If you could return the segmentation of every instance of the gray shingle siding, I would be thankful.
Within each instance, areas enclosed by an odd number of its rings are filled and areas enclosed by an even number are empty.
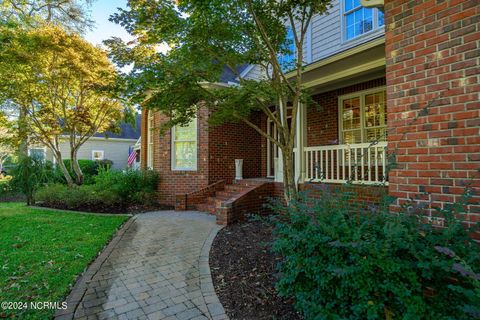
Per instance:
[[[304,64],[310,64],[329,57],[346,50],[375,39],[384,36],[384,27],[378,28],[368,33],[351,40],[344,41],[344,24],[342,10],[342,0],[336,0],[326,15],[315,15],[312,19],[304,45]],[[262,69],[256,66],[246,75],[246,78],[253,79],[259,79],[261,74]]]
[[[372,40],[384,35],[384,27],[379,28],[352,40],[344,41],[344,35],[343,37],[344,27],[342,9],[342,4],[340,0],[335,2],[334,5],[327,14],[319,16],[319,15],[314,16],[311,23],[311,63],[328,57]],[[305,57],[305,61],[309,62],[308,57]]]

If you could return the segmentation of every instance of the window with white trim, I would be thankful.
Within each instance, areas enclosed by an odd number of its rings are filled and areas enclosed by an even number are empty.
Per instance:
[[[188,125],[182,126],[178,125],[172,128],[172,170],[197,170],[197,118],[193,118]]]
[[[46,148],[30,148],[28,151],[29,156],[32,157],[36,158],[42,161],[45,161],[46,159]]]
[[[147,127],[147,168],[149,169],[153,169],[153,155],[154,149],[153,151],[154,145],[153,141],[154,133],[154,127],[153,129],[154,123],[154,119],[153,112],[149,111],[148,110]]]
[[[344,36],[345,40],[350,40],[376,29],[384,25],[384,16],[383,12],[376,8],[363,8],[360,0],[343,0],[344,6],[343,14],[344,20],[343,24],[345,32]]]
[[[340,138],[343,144],[367,143],[374,141],[386,141],[386,94],[384,89],[380,90],[371,90],[346,96],[340,97]]]
[[[282,49],[286,51],[287,53],[282,54],[278,56],[278,61],[281,67],[284,72],[291,70],[295,68],[296,56],[296,50],[294,34],[293,30],[291,26],[286,26],[286,36],[284,44],[282,45]]]
[[[97,161],[105,160],[104,159],[104,151],[102,150],[92,150],[92,160]]]

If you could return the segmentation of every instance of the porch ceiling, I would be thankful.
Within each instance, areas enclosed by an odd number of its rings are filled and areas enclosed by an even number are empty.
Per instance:
[[[385,45],[384,38],[380,38],[340,53],[334,56],[320,61],[306,67],[303,75],[304,85],[312,90],[312,93],[319,93],[365,81],[378,78],[385,76]]]

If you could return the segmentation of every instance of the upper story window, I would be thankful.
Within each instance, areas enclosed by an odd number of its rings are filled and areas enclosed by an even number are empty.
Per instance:
[[[180,126],[178,125],[172,128],[172,170],[197,170],[197,120],[195,117],[188,125],[184,126]]]
[[[293,29],[289,26],[287,28],[286,40],[283,46],[284,51],[285,50],[289,52],[278,56],[278,58],[279,64],[283,71],[287,71],[291,70],[295,68],[296,55],[296,51],[294,35]]]
[[[383,12],[375,8],[365,8],[361,6],[360,0],[343,0],[344,4],[344,18],[345,40],[350,40],[369,32],[380,27],[384,25],[384,17]]]

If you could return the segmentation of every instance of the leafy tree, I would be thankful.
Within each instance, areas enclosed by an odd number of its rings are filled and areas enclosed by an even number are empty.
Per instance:
[[[2,28],[0,35],[0,58],[2,58],[2,49],[6,48],[5,44],[8,44],[11,34],[15,32],[22,32],[27,29],[37,28],[45,24],[52,23],[73,31],[82,32],[91,27],[93,22],[89,17],[88,8],[94,0],[37,0],[33,1],[27,0],[5,0],[0,2],[0,25]],[[18,146],[17,154],[21,156],[27,156],[27,147],[28,125],[26,119],[26,108],[21,104],[13,104],[0,93],[0,108],[6,104],[17,109],[16,115],[18,118],[17,137],[21,142]]]
[[[330,0],[289,1],[267,0],[130,0],[128,9],[113,15],[111,19],[125,27],[137,40],[133,43],[124,43],[116,37],[106,42],[116,63],[121,66],[133,63],[133,69],[127,77],[129,84],[128,96],[149,109],[161,111],[169,116],[171,120],[165,125],[186,124],[195,113],[197,104],[201,102],[213,110],[212,123],[220,123],[226,121],[243,121],[280,148],[282,153],[285,197],[288,203],[297,193],[293,170],[293,153],[297,118],[300,105],[309,99],[302,85],[303,67],[303,49],[308,26],[314,14],[324,14],[330,6]],[[262,112],[277,125],[278,137],[268,133],[251,121],[249,116],[256,111]],[[243,78],[236,67],[243,64],[259,65],[266,77],[255,81]],[[238,76],[240,86],[229,86],[215,85],[225,67]],[[287,39],[287,29],[292,28],[295,53],[291,49],[292,41]],[[295,60],[289,64],[282,63],[284,56],[295,54]],[[165,53],[159,52],[158,47],[167,44],[171,49]],[[291,115],[291,122],[286,120]]]
[[[3,50],[5,58],[0,60],[0,90],[12,102],[25,108],[26,115],[25,120],[29,128],[29,138],[32,142],[41,143],[51,149],[58,165],[62,171],[68,184],[72,184],[74,180],[65,166],[59,147],[61,140],[67,136],[70,144],[70,155],[72,168],[76,175],[75,182],[80,185],[83,181],[83,174],[77,160],[77,154],[80,147],[95,133],[118,130],[118,122],[122,119],[123,105],[116,95],[117,73],[104,51],[91,45],[75,33],[70,33],[59,27],[51,25],[20,32],[14,32],[9,42],[8,48]]]
[[[0,18],[4,21],[14,21],[23,26],[36,27],[45,23],[54,23],[73,31],[82,32],[87,28],[91,27],[93,22],[89,17],[88,8],[94,0],[38,0],[34,1],[28,0],[5,0],[0,3]]]
[[[2,169],[6,160],[10,158],[15,152],[15,147],[17,141],[13,133],[12,124],[5,115],[4,113],[0,112],[0,169]]]

